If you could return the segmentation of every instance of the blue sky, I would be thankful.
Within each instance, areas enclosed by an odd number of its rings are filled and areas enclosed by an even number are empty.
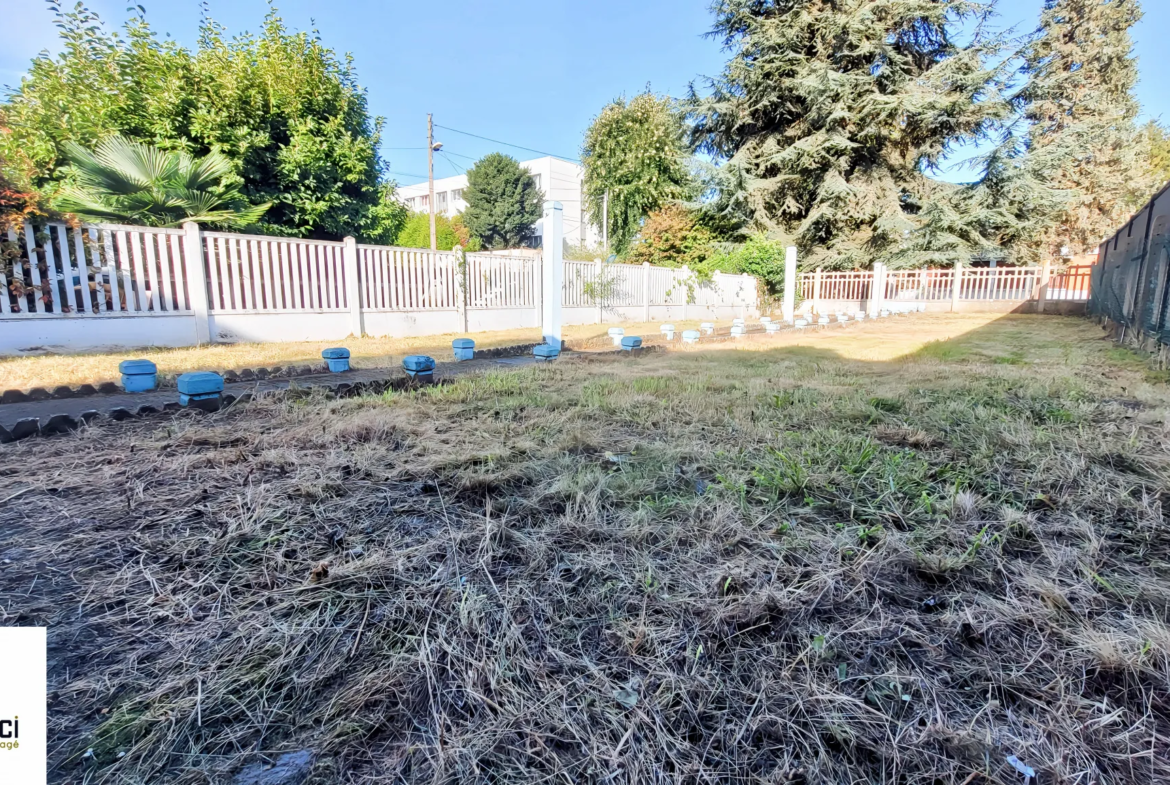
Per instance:
[[[445,4],[370,0],[284,0],[278,4],[286,24],[295,29],[318,28],[325,43],[340,52],[352,52],[361,82],[367,88],[372,111],[386,118],[382,150],[395,179],[406,185],[426,178],[426,114],[433,111],[436,124],[558,155],[576,158],[584,129],[604,104],[616,96],[636,93],[649,84],[654,91],[681,96],[690,81],[718,73],[725,59],[717,42],[703,37],[711,22],[706,0],[596,0],[591,3],[526,0],[497,1],[449,0]],[[0,84],[15,85],[39,50],[60,51],[55,29],[45,3],[34,0],[0,0],[0,16],[6,20],[5,47],[0,48]],[[1133,31],[1143,79],[1137,89],[1146,116],[1170,118],[1170,95],[1160,74],[1170,73],[1170,48],[1161,41],[1170,30],[1170,0],[1145,0],[1145,17]],[[145,1],[147,18],[159,33],[168,33],[188,47],[195,46],[200,4],[195,0]],[[436,134],[450,156],[436,159],[436,177],[457,173],[485,153],[501,150],[522,159],[536,155],[441,129]],[[233,32],[258,29],[268,6],[263,0],[210,0],[211,15]],[[1042,0],[999,0],[1000,26],[1029,30],[1036,25]],[[120,26],[127,15],[128,0],[92,0],[87,4],[110,24]],[[944,179],[970,179],[970,174],[956,166]]]

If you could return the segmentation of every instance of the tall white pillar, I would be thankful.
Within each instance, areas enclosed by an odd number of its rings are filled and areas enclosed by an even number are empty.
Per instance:
[[[782,316],[785,322],[791,323],[794,321],[795,307],[795,291],[797,280],[797,248],[789,245],[786,250],[784,274],[784,290],[782,306]]]
[[[543,218],[542,255],[543,278],[542,295],[542,335],[545,343],[560,348],[562,344],[562,292],[564,268],[563,259],[563,207],[561,203],[549,200],[544,202]]]

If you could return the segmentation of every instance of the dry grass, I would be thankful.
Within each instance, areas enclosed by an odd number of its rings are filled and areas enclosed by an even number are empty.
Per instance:
[[[63,355],[52,354],[18,357],[0,357],[0,390],[68,386],[118,380],[118,363],[127,359],[148,359],[154,361],[162,374],[174,375],[193,370],[226,370],[321,363],[321,349],[343,345],[351,350],[351,364],[357,368],[390,367],[398,365],[404,356],[421,353],[444,358],[450,356],[452,339],[459,337],[472,337],[481,349],[539,342],[542,334],[538,328],[402,338],[388,337],[281,343],[214,344],[202,347],[171,349],[146,348],[114,352],[86,353]],[[601,336],[612,326],[623,326],[629,334],[657,334],[660,324],[582,325],[564,328],[566,340],[584,340]],[[694,322],[675,322],[680,330],[698,325]]]
[[[226,783],[243,764],[306,748],[317,758],[309,783],[1023,783],[1008,755],[1036,769],[1042,783],[1138,783],[1170,780],[1170,535],[1163,509],[1170,485],[1166,439],[1170,394],[1133,356],[1115,351],[1087,321],[1008,316],[965,333],[956,319],[896,322],[865,332],[800,336],[787,348],[762,343],[628,358],[599,357],[462,378],[451,385],[367,400],[272,399],[210,417],[158,419],[0,447],[9,499],[0,509],[0,623],[50,625],[50,758],[54,783]]]

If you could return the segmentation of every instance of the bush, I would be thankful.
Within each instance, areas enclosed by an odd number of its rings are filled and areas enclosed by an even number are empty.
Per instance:
[[[458,214],[451,219],[451,226],[456,235],[458,244],[463,247],[466,251],[471,252],[481,251],[483,246],[482,242],[479,237],[473,235],[470,230],[465,224],[462,214]]]
[[[671,204],[650,213],[630,248],[627,258],[630,262],[651,264],[668,267],[678,267],[687,266],[693,269],[701,266],[712,253],[712,235],[707,229],[697,223],[695,212],[679,204]]]
[[[405,223],[394,242],[396,246],[411,248],[430,249],[429,213],[411,213]],[[458,243],[459,237],[450,219],[441,214],[436,214],[435,218],[436,230],[436,245],[438,251],[449,251]]]
[[[79,3],[72,12],[53,0],[49,4],[61,37],[61,53],[34,58],[25,77],[0,105],[0,166],[10,179],[27,182],[49,201],[62,184],[69,141],[91,149],[115,133],[169,151],[181,151],[199,158],[218,151],[232,163],[227,185],[236,185],[250,205],[272,204],[255,227],[266,234],[336,239],[350,234],[366,242],[388,242],[398,231],[405,213],[390,200],[379,150],[382,119],[371,115],[351,60],[324,45],[314,33],[288,31],[272,5],[259,34],[228,37],[223,28],[205,16],[194,51],[158,36],[139,15],[130,19],[121,35],[106,30],[97,15]]]
[[[718,271],[727,273],[752,275],[764,283],[770,293],[774,294],[782,292],[784,282],[785,242],[778,240],[772,240],[763,235],[754,235],[744,243],[729,250],[712,254],[699,270],[708,275]]]

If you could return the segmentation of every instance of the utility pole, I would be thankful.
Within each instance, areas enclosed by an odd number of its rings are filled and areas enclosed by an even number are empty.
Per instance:
[[[429,203],[430,250],[435,251],[437,247],[435,215],[435,203],[433,161],[434,146],[433,131],[433,115],[428,112],[428,167]]]
[[[606,189],[603,198],[603,246],[607,257],[609,253],[608,236],[608,215],[609,189]]]

